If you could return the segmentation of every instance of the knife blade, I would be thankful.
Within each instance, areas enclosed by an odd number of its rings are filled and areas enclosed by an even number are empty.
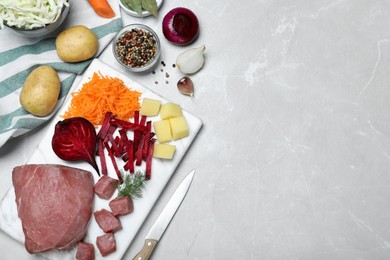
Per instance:
[[[194,169],[187,175],[178,187],[157,219],[146,236],[145,239],[144,245],[140,252],[132,260],[145,260],[149,259],[153,252],[157,244],[176,212],[184,198],[189,188],[196,170]]]

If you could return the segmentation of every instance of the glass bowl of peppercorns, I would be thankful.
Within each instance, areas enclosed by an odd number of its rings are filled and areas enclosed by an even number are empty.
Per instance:
[[[116,59],[121,65],[130,71],[137,72],[148,71],[156,64],[160,56],[160,52],[161,52],[159,39],[156,33],[148,26],[141,24],[130,24],[121,29],[115,37],[113,41],[113,52]]]

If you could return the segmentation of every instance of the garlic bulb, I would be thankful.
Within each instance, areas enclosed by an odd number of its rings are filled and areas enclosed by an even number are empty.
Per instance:
[[[185,51],[178,56],[176,60],[176,64],[181,72],[185,73],[186,74],[193,74],[200,70],[203,67],[205,59],[204,57],[205,45],[200,46],[202,47],[194,48]]]

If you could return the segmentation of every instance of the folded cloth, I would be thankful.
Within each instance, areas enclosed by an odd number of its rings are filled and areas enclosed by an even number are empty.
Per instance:
[[[62,30],[74,25],[83,25],[91,29],[97,36],[99,40],[99,47],[96,57],[100,54],[111,41],[115,35],[122,27],[122,21],[119,6],[117,0],[107,0],[116,14],[114,18],[109,19],[98,16],[90,5],[87,0],[69,0],[70,6],[70,10],[67,18],[62,26],[54,33],[44,38],[25,38],[15,34],[8,28],[0,29],[0,147],[4,145],[9,139],[23,134],[35,128],[48,121],[55,113],[62,104],[69,91],[76,76],[83,73],[93,59],[77,63],[66,63],[59,59],[56,52],[55,43],[55,37]],[[31,71],[41,65],[48,65],[54,68],[57,72],[61,81],[61,89],[59,99],[56,108],[49,116],[43,117],[37,117],[30,114],[22,108],[19,102],[19,96],[24,82]]]

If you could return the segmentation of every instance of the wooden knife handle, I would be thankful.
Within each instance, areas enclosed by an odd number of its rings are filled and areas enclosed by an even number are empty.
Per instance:
[[[139,253],[132,259],[135,260],[148,260],[152,254],[156,246],[158,241],[157,240],[149,239],[145,239],[145,242],[143,247]]]

